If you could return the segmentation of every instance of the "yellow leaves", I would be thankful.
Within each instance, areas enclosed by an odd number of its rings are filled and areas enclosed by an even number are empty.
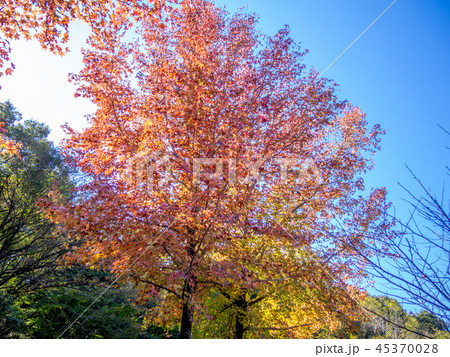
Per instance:
[[[226,258],[222,255],[221,254],[216,252],[211,255],[211,259],[216,262],[220,262],[225,260]]]
[[[315,79],[287,76],[302,58],[283,55],[277,46],[267,49],[266,58],[258,58],[250,45],[260,40],[247,23],[233,23],[236,38],[228,36],[227,21],[211,3],[199,3],[197,12],[187,7],[163,18],[170,26],[154,26],[154,22],[143,19],[142,41],[130,44],[132,51],[111,49],[110,43],[114,40],[118,47],[128,45],[120,32],[127,11],[116,14],[113,22],[93,33],[91,52],[85,52],[84,69],[76,79],[83,84],[78,92],[93,101],[100,108],[92,117],[91,126],[81,133],[72,132],[65,146],[67,156],[73,165],[88,173],[88,184],[80,187],[80,204],[59,214],[60,221],[81,235],[85,259],[102,261],[108,267],[118,272],[145,253],[130,269],[132,273],[154,279],[157,283],[178,291],[190,279],[196,278],[201,292],[193,297],[193,304],[210,304],[206,297],[211,290],[201,280],[214,282],[224,287],[231,296],[238,296],[242,289],[270,295],[261,305],[255,304],[250,316],[261,322],[257,327],[271,326],[286,327],[297,324],[314,323],[308,331],[288,330],[292,336],[309,336],[326,324],[337,327],[336,316],[325,317],[324,307],[331,310],[340,303],[346,309],[352,307],[341,300],[331,301],[334,284],[325,275],[323,284],[315,278],[324,273],[315,260],[313,246],[319,260],[334,250],[340,239],[327,238],[333,215],[355,211],[354,206],[341,204],[356,185],[348,173],[350,165],[334,162],[329,158],[335,151],[353,153],[363,148],[361,114],[344,117],[342,128],[333,117],[341,111],[332,96],[324,103],[317,102],[323,88]],[[258,188],[238,176],[234,186],[222,188],[212,180],[192,185],[192,161],[196,158],[239,158],[236,168],[247,173],[253,171],[242,167],[242,160],[249,159],[253,163],[263,158],[276,158],[280,153],[288,157],[318,159],[325,176],[336,181],[320,186],[310,180],[300,186],[280,184],[279,172],[263,165],[259,171],[271,184],[270,189]],[[152,181],[163,175],[164,163],[151,167],[159,150],[169,155],[174,180],[150,190],[123,184],[124,168],[131,166],[142,171],[142,187],[149,167],[154,170]],[[179,299],[172,296],[152,310],[156,321],[161,323],[179,313]],[[339,254],[348,253],[339,250],[332,267],[333,276],[344,281],[358,276],[360,272],[346,267]],[[308,81],[310,100],[295,101],[299,81]],[[164,295],[159,290],[141,282],[138,287],[142,298]],[[247,38],[249,50],[229,53],[226,48],[240,48],[240,37]],[[128,73],[145,73],[139,81],[129,80]],[[291,41],[279,39],[275,42],[288,48]],[[350,224],[359,230],[362,220],[355,219]],[[271,83],[272,95],[267,95],[266,83]],[[384,197],[376,196],[371,201],[382,203]],[[342,148],[341,135],[345,128],[346,137]],[[271,120],[263,123],[261,116]],[[279,113],[287,113],[280,120]],[[299,212],[291,213],[294,206]]]

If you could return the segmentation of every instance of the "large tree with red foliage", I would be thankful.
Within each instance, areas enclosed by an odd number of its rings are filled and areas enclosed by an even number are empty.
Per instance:
[[[323,317],[320,312],[326,306],[334,320],[354,310],[362,292],[357,282],[363,277],[361,261],[350,246],[365,251],[367,231],[387,228],[379,222],[385,202],[384,190],[375,190],[366,198],[358,194],[364,189],[361,175],[371,168],[370,155],[377,150],[381,129],[377,126],[369,131],[362,112],[336,97],[333,83],[306,69],[301,60],[305,54],[291,39],[287,27],[268,38],[257,30],[255,16],[244,12],[231,15],[207,1],[189,0],[163,12],[158,26],[145,18],[133,28],[122,22],[108,23],[102,31],[91,36],[89,49],[84,50],[84,69],[72,78],[78,85],[78,95],[91,99],[99,108],[90,118],[90,126],[79,133],[67,128],[70,135],[63,145],[69,163],[87,176],[86,182],[78,187],[80,199],[77,203],[51,205],[52,216],[80,239],[80,246],[69,258],[104,267],[135,281],[144,300],[151,296],[159,297],[160,303],[148,313],[153,322],[180,320],[182,338],[190,338],[196,311],[206,312],[205,302],[214,290],[230,297],[231,304],[254,291],[271,294],[279,288],[295,294],[316,289],[330,295],[337,291],[336,299],[311,299],[311,305],[320,300],[311,319],[317,326]],[[335,225],[337,221],[345,223],[346,231]],[[130,40],[133,30],[139,39]]]

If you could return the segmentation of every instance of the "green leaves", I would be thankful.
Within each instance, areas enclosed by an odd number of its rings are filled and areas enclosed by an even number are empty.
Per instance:
[[[0,289],[8,290],[33,289],[37,286],[45,285],[47,280],[51,279],[52,274],[58,267],[58,258],[65,253],[63,247],[67,240],[62,234],[55,240],[55,225],[48,220],[40,205],[50,191],[56,187],[67,194],[70,188],[70,179],[59,152],[47,138],[49,131],[48,127],[43,124],[31,120],[22,121],[21,116],[11,103],[7,102],[0,105],[0,115],[7,124],[5,135],[10,139],[21,145],[21,156],[15,155],[0,162]]]

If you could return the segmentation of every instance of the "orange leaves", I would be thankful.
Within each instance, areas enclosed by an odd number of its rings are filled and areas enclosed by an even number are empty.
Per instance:
[[[21,144],[9,139],[4,135],[5,129],[4,130],[5,122],[1,121],[4,118],[0,118],[0,152],[0,156],[4,156],[19,155],[20,157],[20,152]]]
[[[68,27],[70,22],[76,20],[81,20],[87,23],[92,29],[94,33],[99,33],[104,26],[110,21],[125,24],[133,20],[137,21],[144,16],[148,18],[156,18],[160,12],[166,5],[166,1],[151,1],[135,0],[123,2],[108,0],[87,0],[77,1],[73,0],[63,1],[47,1],[44,6],[40,0],[11,0],[1,5],[0,18],[0,33],[8,40],[22,37],[28,40],[34,38],[39,41],[42,47],[49,51],[62,56],[70,50],[61,46],[69,41]],[[0,38],[0,69],[9,61],[7,55],[10,51],[4,52],[4,39]],[[174,3],[176,1],[167,1]]]
[[[20,146],[20,144],[18,144],[11,140],[6,139],[1,133],[0,135],[0,155],[4,156],[5,155],[14,155],[19,154]]]
[[[90,127],[79,133],[72,131],[63,147],[69,163],[88,178],[79,188],[80,200],[74,207],[57,212],[59,221],[83,239],[79,252],[86,261],[99,258],[106,268],[123,271],[129,262],[137,261],[129,269],[143,296],[158,295],[163,301],[158,311],[162,313],[179,308],[180,299],[194,309],[201,309],[213,286],[228,294],[259,289],[275,295],[266,303],[276,323],[286,327],[291,321],[319,323],[322,308],[345,305],[353,294],[343,294],[349,283],[364,277],[349,243],[363,250],[366,229],[374,229],[380,216],[376,206],[383,206],[385,198],[380,191],[369,198],[354,198],[364,188],[361,176],[371,165],[365,153],[375,151],[380,129],[369,132],[362,112],[337,99],[332,82],[317,78],[315,71],[307,72],[302,64],[302,55],[285,28],[267,41],[255,28],[256,18],[246,13],[230,16],[210,2],[191,0],[173,11],[162,10],[159,27],[156,20],[143,17],[135,27],[127,27],[125,12],[115,14],[114,23],[107,23],[90,37],[91,49],[83,51],[85,68],[74,79],[78,87],[78,94],[91,99],[99,108],[90,118]],[[295,315],[289,322],[276,314],[293,295],[299,299],[293,306],[304,308],[306,299],[312,298],[310,310],[318,319]],[[209,162],[201,165],[201,176],[194,173],[194,162]],[[335,288],[342,294],[330,303]],[[334,316],[329,323],[337,324]]]

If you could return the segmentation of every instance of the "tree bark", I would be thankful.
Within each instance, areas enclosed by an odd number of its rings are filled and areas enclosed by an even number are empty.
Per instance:
[[[182,313],[179,339],[189,339],[191,338],[193,322],[193,316],[194,314],[191,302],[195,289],[196,284],[192,280],[196,280],[188,277],[185,281],[182,296],[183,305],[182,306]],[[193,259],[195,255],[195,245],[191,242],[188,249],[189,256]],[[193,235],[193,232],[188,229],[189,233]]]
[[[234,303],[237,307],[234,336],[235,339],[243,339],[246,329],[244,325],[244,320],[246,315],[247,309],[247,302],[245,298],[245,295],[243,295]]]
[[[182,314],[180,331],[180,335],[179,338],[182,339],[190,339],[191,337],[192,332],[193,316],[193,312],[188,301],[183,303]]]

